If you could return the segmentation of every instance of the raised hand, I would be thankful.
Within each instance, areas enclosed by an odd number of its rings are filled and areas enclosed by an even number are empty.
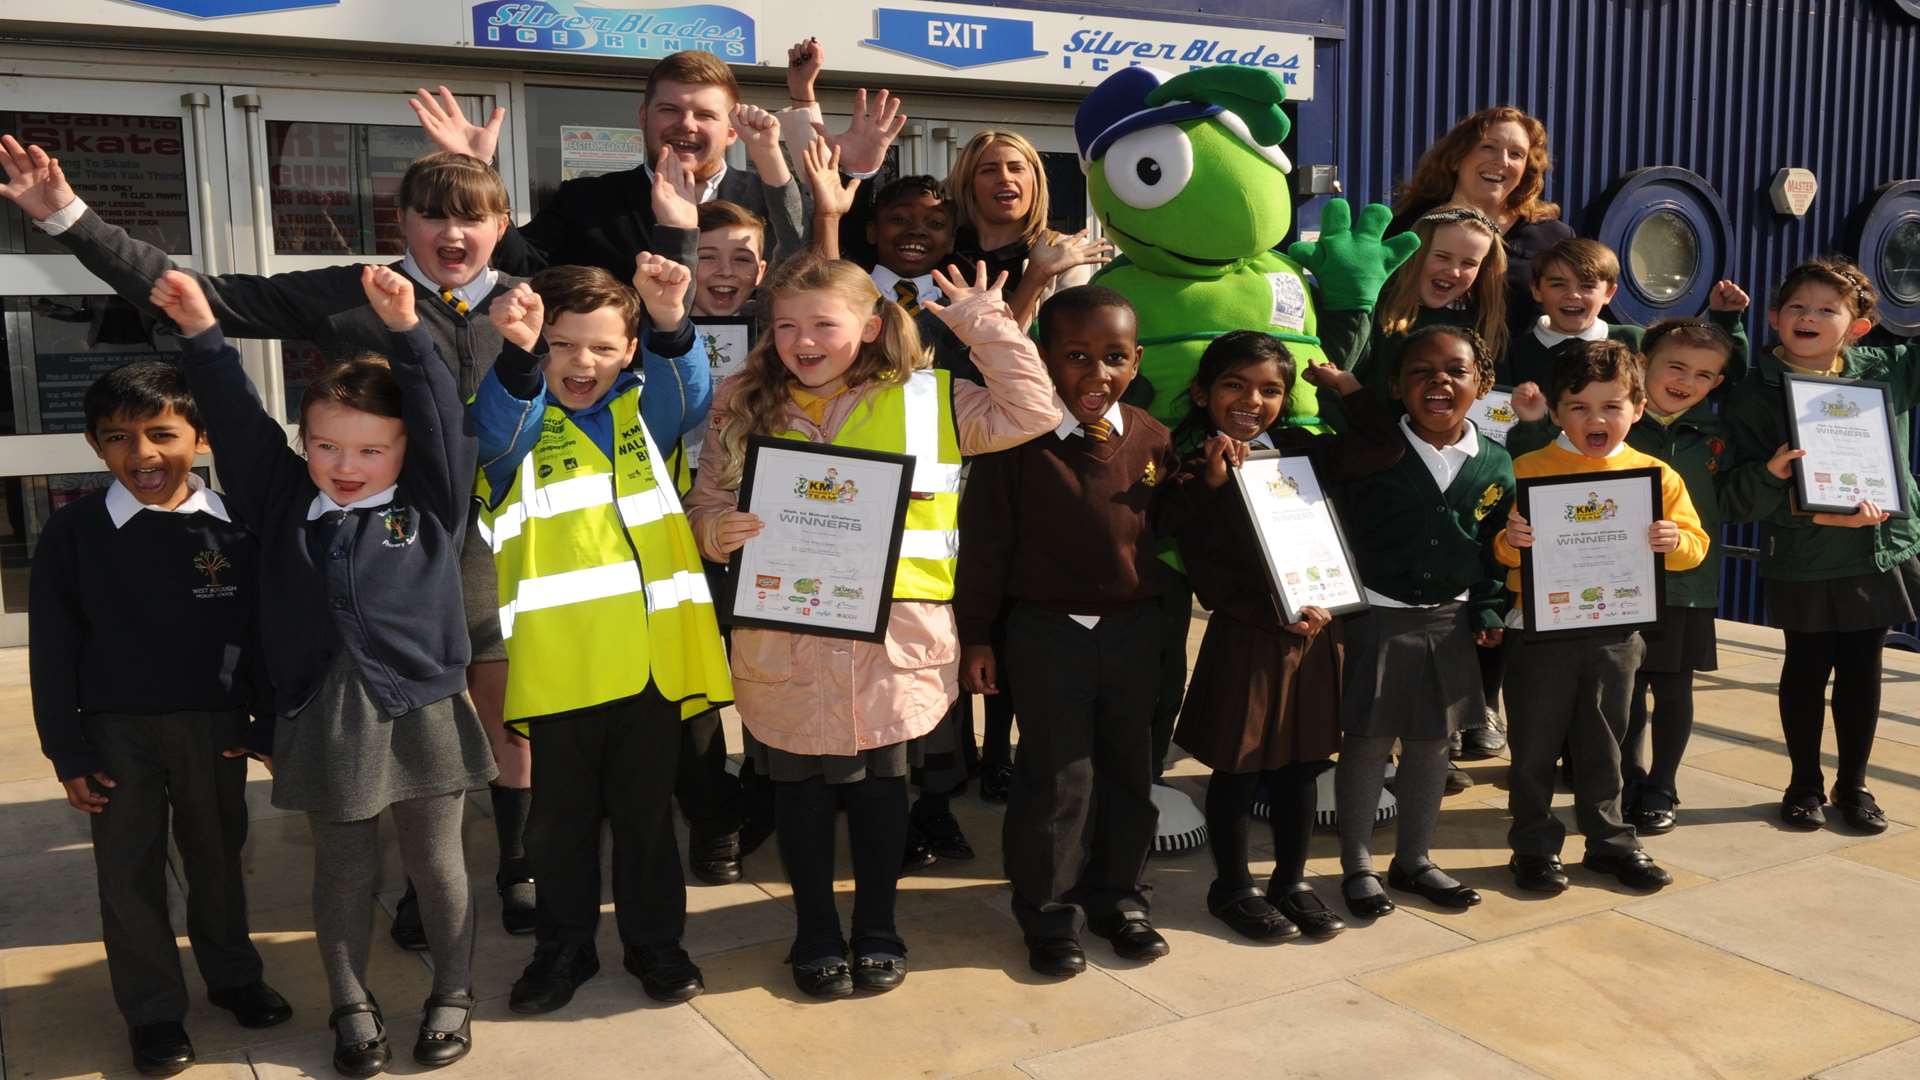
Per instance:
[[[419,317],[415,306],[413,284],[406,276],[384,266],[366,265],[362,267],[361,284],[370,306],[390,331],[397,333],[407,331],[419,323]]]
[[[1114,246],[1104,238],[1091,238],[1083,231],[1072,235],[1059,235],[1051,239],[1044,239],[1030,250],[1026,273],[1042,275],[1046,280],[1078,266],[1103,264],[1113,259]]]
[[[792,179],[791,175],[780,149],[781,135],[778,121],[773,115],[760,107],[744,103],[735,104],[731,114],[732,126],[738,134],[762,182],[773,187],[782,187]]]
[[[1519,385],[1512,393],[1511,402],[1516,414],[1520,419],[1531,422],[1536,422],[1545,418],[1549,411],[1544,393],[1536,382],[1528,381]]]
[[[921,299],[921,308],[938,314],[977,295],[988,294],[998,298],[1009,275],[1006,271],[1000,272],[992,281],[988,281],[986,263],[976,262],[973,282],[969,285],[958,266],[950,264],[944,273],[938,268],[932,270],[931,275],[934,283],[946,298],[945,302]]]
[[[7,182],[0,186],[0,195],[18,206],[21,211],[36,222],[43,221],[73,201],[75,194],[67,182],[57,160],[51,157],[40,146],[24,146],[11,135],[0,136],[0,165],[4,170]]]
[[[164,313],[184,337],[194,337],[218,324],[203,291],[196,278],[180,270],[169,270],[156,280],[149,294],[149,303]]]
[[[669,146],[663,146],[655,164],[652,188],[652,206],[656,222],[664,226],[690,229],[697,228],[699,199],[698,183]]]
[[[1300,370],[1300,377],[1316,388],[1333,392],[1336,396],[1345,397],[1362,389],[1362,384],[1356,376],[1330,363],[1314,364],[1310,363]]]
[[[817,103],[815,84],[818,75],[824,64],[824,50],[816,37],[811,37],[790,47],[788,51],[787,83],[791,103],[798,105]]]
[[[506,110],[496,105],[486,125],[476,125],[468,120],[448,88],[443,85],[437,88],[439,99],[429,90],[421,87],[408,103],[428,137],[441,150],[467,155],[489,163],[494,159]]]
[[[690,270],[676,261],[654,252],[642,252],[636,258],[636,269],[632,282],[646,309],[653,329],[666,334],[678,330],[685,317],[686,297],[692,277]]]
[[[1724,279],[1717,282],[1710,294],[1708,306],[1710,311],[1743,311],[1750,305],[1750,297],[1735,281]]]
[[[506,294],[496,298],[489,307],[489,318],[504,340],[525,352],[533,352],[543,332],[545,323],[543,301],[528,283],[522,282]]]
[[[802,155],[814,198],[816,217],[842,217],[852,209],[855,194],[863,181],[852,177],[843,184],[840,178],[842,150],[831,146],[826,138],[816,136],[803,151]]]
[[[899,111],[902,103],[883,88],[870,103],[866,89],[856,91],[852,117],[848,129],[837,135],[830,134],[822,123],[814,123],[815,131],[844,153],[843,167],[847,172],[869,174],[878,171],[884,163],[887,150],[906,124],[908,118]]]
[[[1327,310],[1370,310],[1387,278],[1420,247],[1417,236],[1409,232],[1382,239],[1393,217],[1389,208],[1381,204],[1368,204],[1355,224],[1349,203],[1338,198],[1330,200],[1322,211],[1320,238],[1316,241],[1299,241],[1288,247],[1287,255],[1313,273],[1321,302]]]

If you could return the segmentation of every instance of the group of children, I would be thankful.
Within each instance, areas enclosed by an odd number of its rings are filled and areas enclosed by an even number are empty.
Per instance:
[[[910,969],[894,909],[897,877],[924,851],[972,855],[947,802],[972,750],[966,692],[1013,702],[1022,724],[1002,837],[1013,906],[1035,971],[1064,977],[1085,969],[1078,922],[1136,962],[1166,955],[1144,881],[1155,830],[1153,721],[1172,573],[1159,550],[1171,538],[1208,623],[1173,741],[1213,771],[1206,794],[1215,917],[1248,938],[1330,937],[1346,925],[1304,880],[1319,775],[1334,769],[1346,910],[1364,920],[1393,911],[1388,889],[1459,909],[1481,898],[1429,858],[1454,734],[1493,705],[1478,655],[1504,654],[1515,884],[1548,893],[1568,887],[1551,797],[1565,761],[1589,867],[1647,889],[1670,880],[1637,839],[1674,828],[1694,671],[1713,669],[1720,524],[1758,520],[1770,615],[1788,632],[1780,711],[1793,764],[1783,820],[1818,828],[1829,800],[1860,830],[1887,827],[1865,784],[1885,628],[1912,618],[1920,529],[1868,503],[1851,515],[1793,513],[1778,382],[1787,370],[1884,379],[1902,416],[1920,392],[1912,350],[1857,347],[1872,322],[1873,290],[1854,267],[1818,260],[1789,273],[1768,308],[1779,343],[1745,379],[1744,293],[1722,282],[1709,319],[1670,320],[1644,332],[1599,321],[1620,269],[1603,245],[1568,239],[1535,260],[1533,292],[1546,314],[1508,339],[1499,227],[1473,209],[1448,205],[1414,223],[1422,247],[1389,279],[1370,333],[1331,365],[1298,365],[1281,340],[1249,329],[1213,340],[1188,391],[1192,414],[1173,431],[1126,401],[1142,353],[1134,310],[1118,292],[1079,281],[1107,255],[1100,242],[1048,232],[1038,155],[1016,134],[986,132],[962,153],[961,186],[913,176],[882,187],[871,210],[872,269],[837,258],[854,192],[899,126],[883,99],[842,135],[816,139],[818,44],[794,49],[793,108],[774,117],[740,104],[726,68],[699,53],[663,60],[647,93],[650,164],[626,176],[647,214],[614,220],[595,210],[630,195],[603,177],[524,229],[511,228],[488,133],[422,94],[421,120],[445,149],[412,164],[399,191],[407,255],[397,263],[257,278],[189,274],[88,210],[44,151],[0,138],[5,195],[116,290],[178,329],[180,363],[139,362],[103,377],[86,397],[87,434],[115,481],[52,518],[33,575],[35,721],[71,804],[92,814],[109,969],[141,1071],[166,1075],[193,1061],[163,882],[168,803],[190,883],[189,932],[212,1001],[252,1027],[288,1018],[249,942],[240,869],[246,755],[269,765],[275,805],[307,813],[315,840],[314,911],[342,1074],[373,1076],[391,1059],[384,1018],[366,978],[380,811],[391,809],[433,978],[413,1056],[427,1066],[457,1061],[471,1047],[473,912],[459,832],[466,791],[492,780],[507,928],[534,933],[534,955],[509,996],[516,1013],[558,1010],[599,970],[600,824],[608,821],[623,963],[655,1000],[686,1001],[704,986],[681,942],[687,908],[671,800],[740,783],[764,798],[794,898],[793,980],[819,998],[898,987]],[[741,627],[722,639],[713,572],[762,528],[737,502],[750,440],[761,436],[916,455],[910,527],[883,642]],[[1562,639],[1521,629],[1518,567],[1533,531],[1514,505],[1516,478],[1658,468],[1663,507],[1646,540],[1669,572],[1658,628]],[[1338,507],[1370,606],[1339,618],[1315,606],[1284,619],[1232,470],[1262,447],[1306,451]],[[307,388],[294,450],[253,391],[226,336],[306,337],[349,356]],[[717,384],[697,317],[746,315],[761,327],[751,352]],[[694,829],[691,864],[704,880],[736,879],[743,839],[726,823]],[[1373,810],[1397,756],[1398,838],[1384,877],[1371,859]],[[1248,812],[1265,785],[1276,864],[1264,887],[1249,872]],[[1469,418],[1495,384],[1513,384],[1518,423],[1503,447]],[[833,900],[837,813],[845,809],[856,887],[849,933]],[[1841,770],[1830,793],[1819,768],[1823,688],[1833,670]],[[715,711],[733,702],[748,736],[741,781],[726,776]],[[1287,399],[1301,381],[1317,389],[1330,433],[1286,424]],[[758,178],[727,171],[720,150],[746,139]],[[191,470],[210,447],[223,485],[217,494]],[[767,211],[786,254],[769,273]],[[750,191],[759,209],[713,196]]]

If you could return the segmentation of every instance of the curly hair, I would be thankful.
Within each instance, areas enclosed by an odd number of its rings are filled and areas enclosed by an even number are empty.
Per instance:
[[[1496,382],[1496,369],[1494,355],[1481,335],[1470,328],[1448,324],[1435,324],[1422,327],[1409,334],[1402,348],[1392,357],[1388,374],[1390,380],[1398,380],[1408,358],[1425,342],[1433,338],[1450,337],[1466,344],[1474,361],[1480,397],[1484,397]]]
[[[1519,182],[1506,199],[1507,208],[1520,220],[1529,222],[1559,218],[1560,206],[1542,199],[1546,175],[1551,169],[1547,130],[1541,121],[1514,106],[1504,105],[1485,109],[1466,117],[1427,148],[1415,165],[1413,173],[1396,194],[1393,206],[1396,215],[1419,214],[1451,201],[1458,182],[1458,168],[1495,125],[1514,122],[1525,131],[1529,144],[1526,164]]]

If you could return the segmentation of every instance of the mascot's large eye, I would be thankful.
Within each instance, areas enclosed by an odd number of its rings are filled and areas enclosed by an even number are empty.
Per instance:
[[[1116,196],[1131,207],[1144,210],[1161,206],[1179,194],[1191,179],[1194,167],[1192,146],[1185,132],[1175,125],[1160,125],[1126,135],[1113,143],[1104,157],[1104,173],[1107,184]]]

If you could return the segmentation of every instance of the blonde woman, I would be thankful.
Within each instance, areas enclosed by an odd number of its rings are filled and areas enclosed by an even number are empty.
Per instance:
[[[960,151],[946,180],[946,189],[958,207],[958,231],[955,254],[961,266],[985,262],[991,274],[1007,273],[1008,303],[1019,325],[1030,326],[1044,300],[1060,289],[1089,282],[1096,267],[1112,259],[1111,243],[1089,237],[1084,230],[1070,236],[1048,228],[1050,198],[1039,152],[1027,138],[1015,132],[989,129],[978,132]]]

